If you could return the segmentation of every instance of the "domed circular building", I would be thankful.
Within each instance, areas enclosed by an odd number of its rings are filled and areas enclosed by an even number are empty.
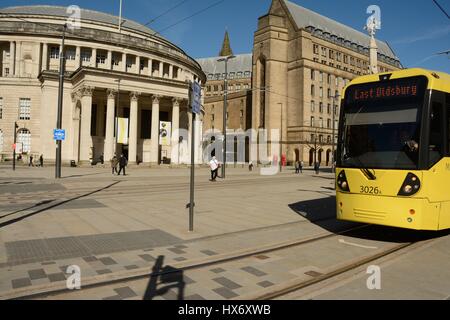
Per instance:
[[[150,29],[138,23],[100,12],[71,7],[43,6],[20,6],[0,9],[0,153],[3,159],[11,159],[14,140],[14,123],[17,122],[17,148],[27,159],[30,155],[41,156],[52,163],[55,159],[55,143],[53,134],[57,121],[57,115],[60,51],[63,26],[68,23],[65,41],[65,69],[62,128],[66,130],[66,137],[62,144],[62,158],[64,163],[95,163],[102,159],[108,161],[116,154],[124,153],[131,163],[156,164],[165,163],[180,164],[184,156],[176,148],[180,148],[178,129],[189,129],[191,114],[188,107],[189,81],[196,81],[202,84],[207,80],[199,64],[181,49]],[[160,125],[170,129],[170,139],[160,137]]]

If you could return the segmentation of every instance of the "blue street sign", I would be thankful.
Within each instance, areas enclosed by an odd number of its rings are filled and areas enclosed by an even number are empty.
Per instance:
[[[54,129],[54,140],[57,141],[65,141],[65,130],[63,129]]]
[[[191,104],[192,112],[196,114],[200,114],[201,112],[201,88],[200,84],[196,82],[192,82],[191,87],[192,93],[191,100]]]

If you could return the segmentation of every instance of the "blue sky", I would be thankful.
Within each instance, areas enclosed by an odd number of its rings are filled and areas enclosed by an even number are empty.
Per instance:
[[[291,0],[296,3],[361,31],[367,19],[366,8],[373,3],[381,8],[382,29],[377,33],[377,38],[388,41],[405,67],[421,67],[450,73],[450,57],[443,55],[439,56],[434,54],[450,49],[450,20],[437,7],[432,0],[338,0]],[[225,28],[229,30],[232,47],[235,53],[249,53],[252,49],[253,35],[257,26],[257,19],[268,12],[271,0],[224,0],[216,6],[162,33],[167,38],[182,48],[190,55],[196,58],[201,57],[216,56],[220,50]],[[124,0],[124,17],[138,22],[145,23],[183,0]],[[20,5],[47,4],[68,6],[73,4],[85,8],[102,11],[118,15],[120,0],[0,0],[0,7]],[[154,30],[159,31],[221,0],[187,0],[182,5],[150,25]],[[446,10],[450,15],[450,0],[437,0]]]

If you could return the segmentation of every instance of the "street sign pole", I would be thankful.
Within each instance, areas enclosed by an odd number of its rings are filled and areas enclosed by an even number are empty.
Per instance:
[[[190,184],[190,202],[187,206],[189,209],[189,231],[192,232],[194,231],[194,217],[195,199],[194,195],[195,187],[195,139],[196,131],[195,129],[196,115],[201,112],[201,89],[200,85],[196,82],[190,82],[189,89],[189,103],[191,108],[192,116],[192,121],[191,126],[192,130],[191,135],[191,161]]]
[[[17,130],[18,126],[16,121],[14,124],[14,137],[13,154],[13,171],[17,170],[16,169],[16,151],[17,145],[16,147],[17,141]]]
[[[63,99],[64,79],[65,69],[64,71],[65,63],[65,47],[64,49],[65,41],[65,33],[68,25],[64,25],[60,54],[60,63],[59,80],[58,101],[57,120],[57,124],[56,129],[62,129],[62,117]],[[55,178],[60,180],[61,174],[62,142],[61,140],[56,140],[56,155]]]

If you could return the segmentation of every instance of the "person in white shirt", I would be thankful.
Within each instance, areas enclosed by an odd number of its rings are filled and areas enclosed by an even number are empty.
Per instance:
[[[215,182],[218,175],[219,163],[216,158],[217,157],[213,157],[209,163],[211,171],[211,181]]]

